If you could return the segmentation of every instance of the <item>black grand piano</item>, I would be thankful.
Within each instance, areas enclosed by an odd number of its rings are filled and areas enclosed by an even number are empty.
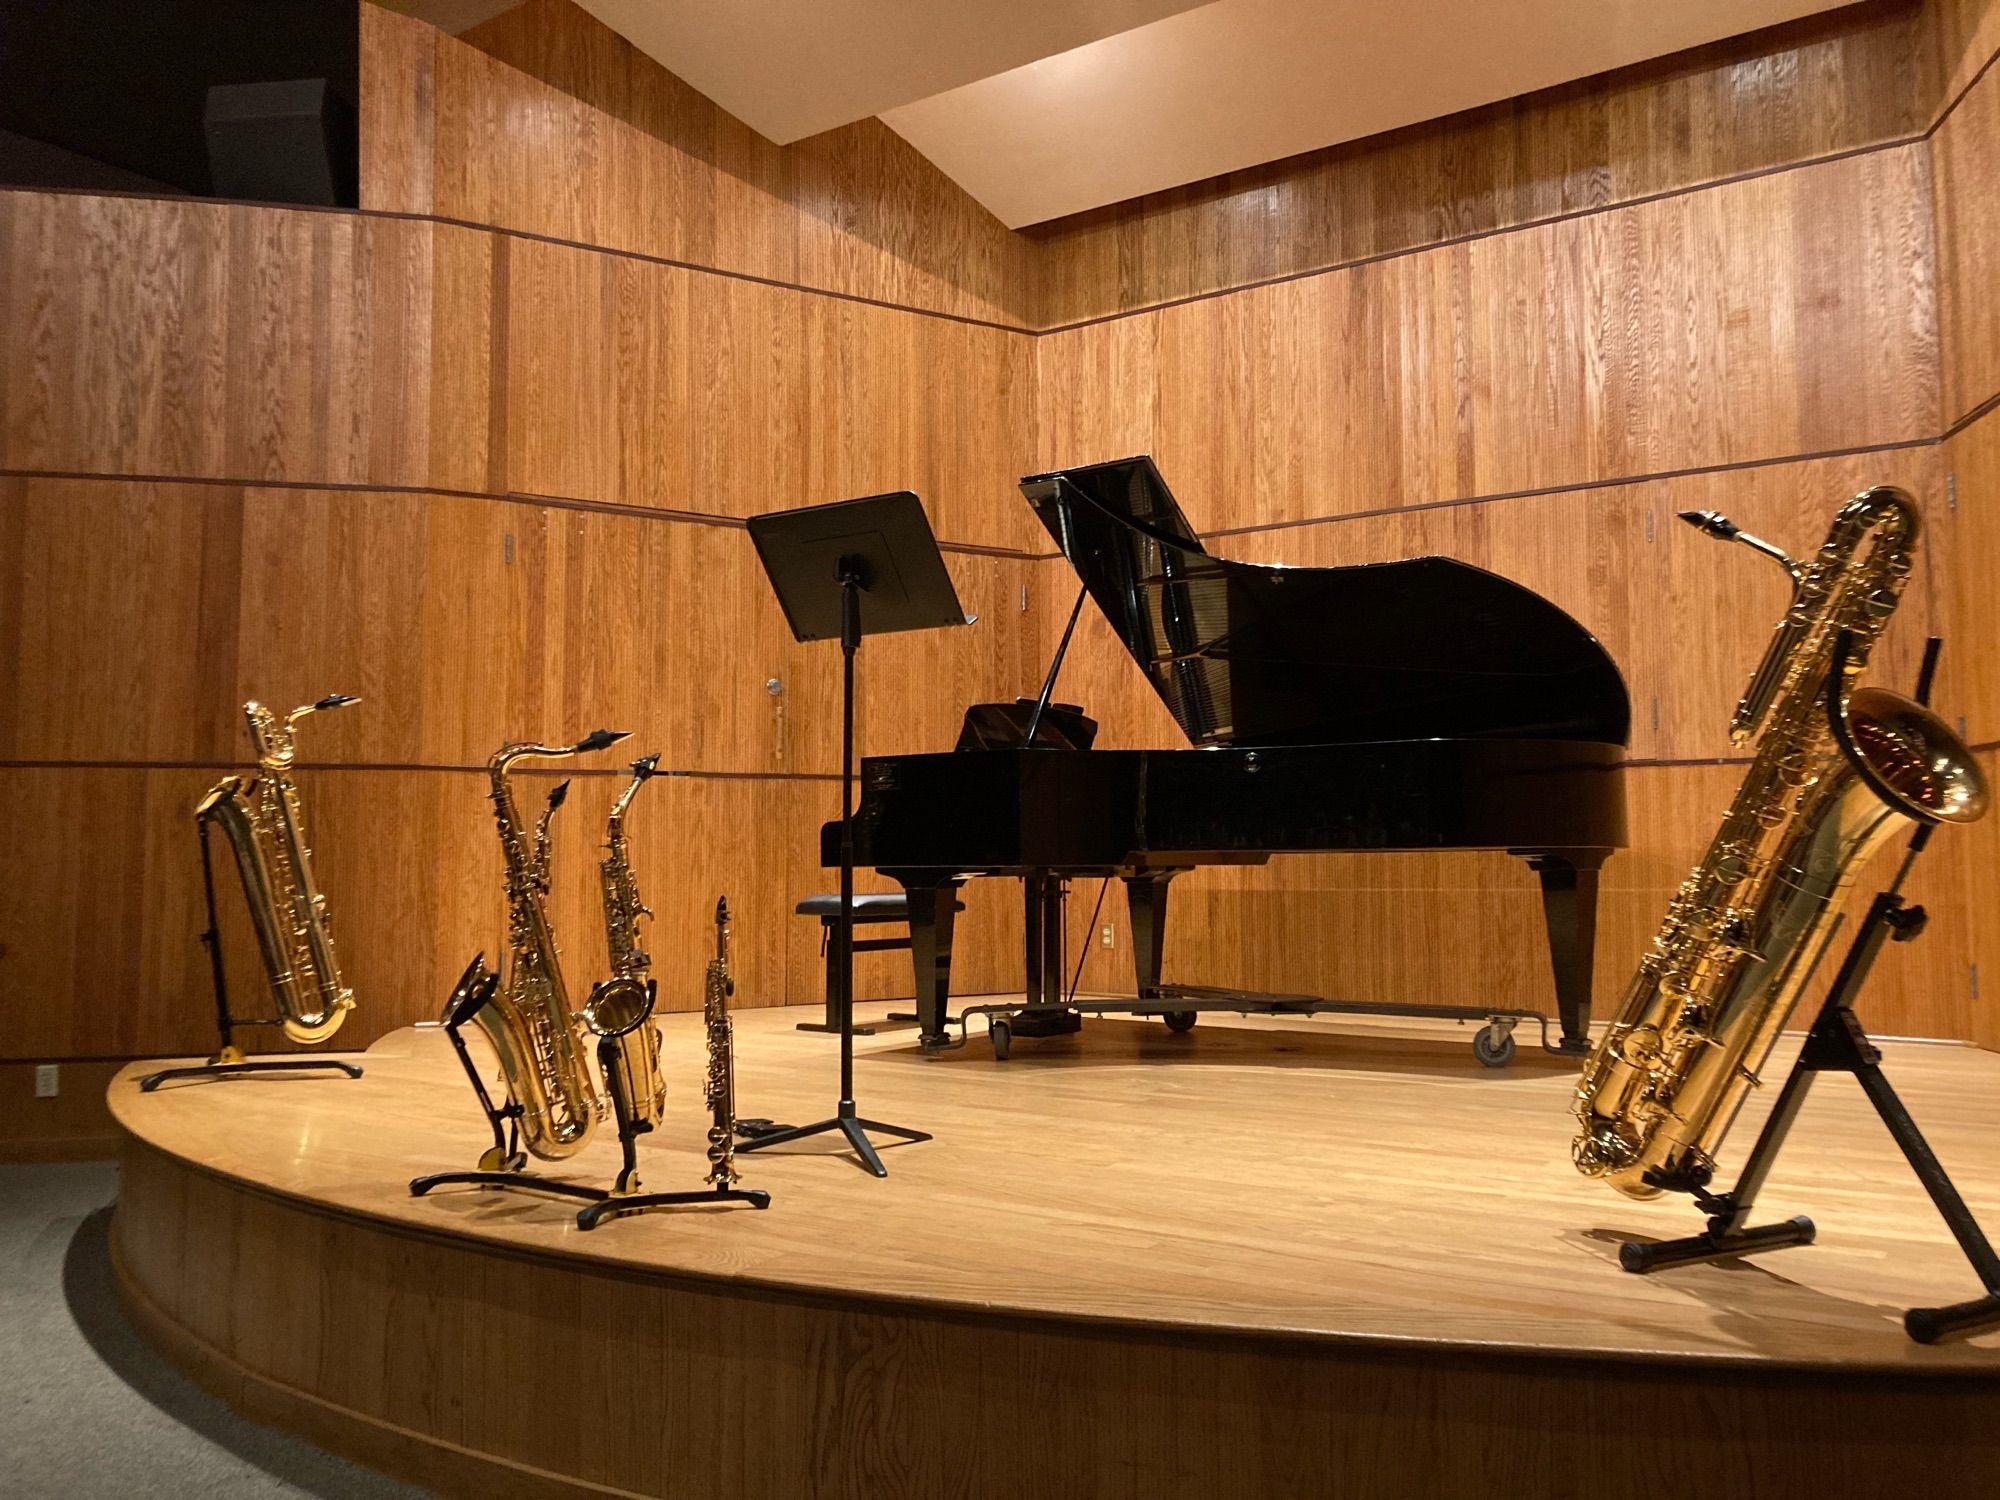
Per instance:
[[[908,897],[919,1025],[925,1046],[946,1046],[955,891],[968,877],[1006,875],[1024,879],[1026,988],[1021,1003],[981,1007],[1001,1056],[1012,1036],[1076,1030],[1080,1010],[1158,1014],[1179,1031],[1203,1008],[1289,1012],[1360,1011],[1484,1018],[1482,1060],[1507,1060],[1514,1021],[1542,1014],[1513,1006],[1386,1005],[1165,985],[1160,974],[1171,879],[1200,864],[1261,863],[1281,851],[1504,850],[1523,858],[1540,879],[1565,1052],[1586,1052],[1598,868],[1626,836],[1619,768],[1630,714],[1622,677],[1607,653],[1577,622],[1534,592],[1482,569],[1442,556],[1326,569],[1259,565],[1209,555],[1148,456],[1024,478],[1020,489],[1195,749],[1089,749],[1096,726],[1077,709],[1050,703],[1061,651],[1038,703],[975,706],[957,752],[864,758],[855,858],[901,883]],[[1064,995],[1062,897],[1068,879],[1118,876],[1126,887],[1137,995],[1079,1005]],[[839,863],[839,823],[822,828],[823,862]]]

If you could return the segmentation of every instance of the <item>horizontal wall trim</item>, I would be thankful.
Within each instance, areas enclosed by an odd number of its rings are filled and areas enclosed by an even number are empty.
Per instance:
[[[1949,440],[2000,408],[2000,392],[1996,392],[1972,408],[1965,414],[1949,425],[1942,435],[1941,440]]]
[[[0,468],[0,479],[194,486],[215,488],[375,494],[473,500],[653,521],[668,524],[689,524],[743,530],[747,523],[743,518],[696,511],[631,505],[522,491],[483,491],[443,486],[409,485],[347,481],[286,480],[162,474]],[[1046,554],[975,543],[963,543],[939,539],[938,546],[948,552],[1032,561]]]
[[[197,771],[225,774],[257,772],[255,762],[226,760],[118,759],[0,759],[0,770]],[[386,773],[487,774],[487,764],[363,762],[357,763],[297,761],[294,770],[331,773]],[[654,772],[655,777],[731,781],[840,782],[840,774],[829,772],[775,772],[670,768]],[[632,773],[623,766],[540,766],[519,768],[513,775],[554,775],[569,779],[596,777],[628,778]]]
[[[1876,143],[1765,166],[1658,191],[1412,245],[1051,326],[1037,327],[960,314],[695,262],[434,213],[278,203],[174,194],[61,188],[3,188],[3,192],[127,199],[327,214],[437,225],[606,255],[805,294],[1037,338],[1246,291],[1301,280],[1652,203],[1670,200],[1757,179],[1929,142],[2000,60],[2000,50],[1995,50],[1922,131]]]
[[[1554,495],[1638,486],[1675,480],[1884,453],[1918,450],[1938,446],[1943,437],[1924,437],[1868,445],[1605,478],[1468,497],[1423,502],[1201,532],[1203,539],[1231,537],[1411,513],[1545,497]]]

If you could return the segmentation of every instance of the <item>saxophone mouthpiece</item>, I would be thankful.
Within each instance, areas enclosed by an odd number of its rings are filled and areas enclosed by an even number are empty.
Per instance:
[[[718,899],[714,919],[716,924],[722,926],[728,926],[730,919],[726,895]]]
[[[628,737],[629,731],[613,731],[599,728],[588,735],[574,747],[574,753],[589,753],[604,749]]]
[[[561,807],[566,799],[571,783],[570,779],[566,778],[555,786],[548,795],[547,804],[548,811],[552,813]]]
[[[1714,538],[1726,541],[1736,540],[1740,533],[1740,528],[1725,516],[1718,512],[1707,510],[1690,510],[1677,513],[1679,519]]]
[[[656,774],[660,755],[656,753],[632,762],[630,768],[635,777],[641,780],[647,779]]]
[[[328,711],[352,705],[361,701],[360,697],[335,692],[312,705],[313,711]]]

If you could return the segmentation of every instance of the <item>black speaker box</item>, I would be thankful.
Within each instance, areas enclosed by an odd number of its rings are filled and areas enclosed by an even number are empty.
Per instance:
[[[332,206],[353,202],[353,166],[348,149],[356,134],[349,109],[322,77],[296,80],[214,85],[208,90],[204,121],[213,193],[220,197],[258,201]]]

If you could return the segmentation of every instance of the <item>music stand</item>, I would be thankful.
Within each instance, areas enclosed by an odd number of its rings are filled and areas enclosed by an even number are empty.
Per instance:
[[[803,642],[838,638],[843,652],[840,914],[834,937],[841,1070],[840,1097],[834,1118],[757,1136],[738,1148],[745,1153],[827,1132],[840,1131],[867,1169],[880,1178],[888,1175],[867,1133],[871,1131],[910,1141],[931,1140],[930,1134],[859,1117],[853,1099],[853,803],[855,659],[864,636],[960,625],[967,621],[918,496],[903,491],[749,518],[747,525],[761,562],[796,639]]]

